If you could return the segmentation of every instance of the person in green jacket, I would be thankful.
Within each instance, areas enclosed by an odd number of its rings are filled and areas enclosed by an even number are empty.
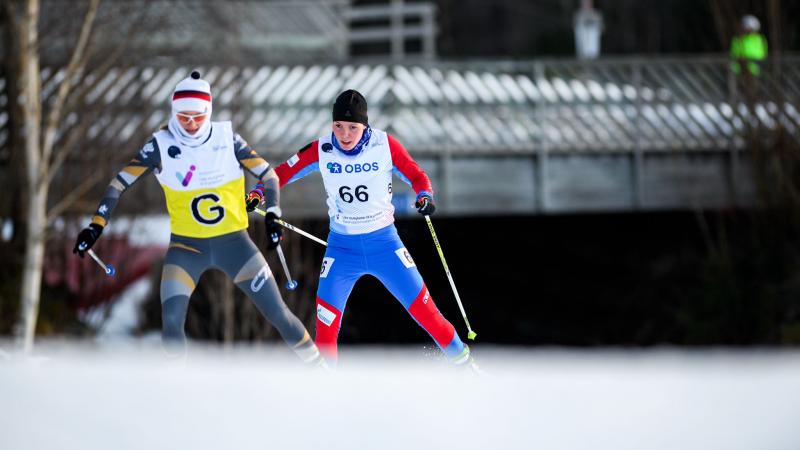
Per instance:
[[[741,23],[742,33],[737,35],[732,39],[730,51],[730,55],[732,59],[732,70],[737,74],[741,74],[741,65],[744,64],[748,72],[754,76],[759,76],[761,72],[761,65],[767,56],[768,50],[766,38],[759,32],[760,28],[760,22],[754,15],[744,15]]]

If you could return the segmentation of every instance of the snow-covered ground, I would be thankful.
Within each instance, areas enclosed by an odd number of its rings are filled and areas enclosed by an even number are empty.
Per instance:
[[[143,340],[138,344],[39,345],[33,358],[22,358],[1,343],[8,353],[0,356],[0,449],[172,449],[610,449],[708,449],[797,450],[800,443],[800,352],[683,351],[670,349],[647,351],[607,350],[576,351],[563,349],[535,350],[475,346],[475,353],[486,373],[481,375],[453,369],[420,348],[343,348],[341,366],[333,373],[301,367],[283,345],[226,350],[191,347],[185,367],[167,363],[156,344]]]

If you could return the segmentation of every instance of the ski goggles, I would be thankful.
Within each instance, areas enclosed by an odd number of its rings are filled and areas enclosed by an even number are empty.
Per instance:
[[[176,113],[176,117],[179,123],[183,125],[187,125],[193,122],[198,125],[203,123],[207,118],[208,114],[204,113],[200,114],[192,114],[194,115],[180,113]]]

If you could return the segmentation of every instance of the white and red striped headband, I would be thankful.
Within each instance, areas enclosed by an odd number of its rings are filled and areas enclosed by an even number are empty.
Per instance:
[[[193,71],[191,76],[178,83],[172,97],[172,106],[173,112],[191,111],[203,113],[211,113],[212,96],[209,83],[204,80],[200,79],[200,75],[197,71]]]

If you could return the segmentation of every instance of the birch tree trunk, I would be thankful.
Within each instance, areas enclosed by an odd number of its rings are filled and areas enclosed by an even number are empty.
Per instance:
[[[64,153],[54,158],[55,137],[60,124],[64,106],[73,84],[76,74],[85,64],[85,51],[100,0],[90,0],[81,30],[63,79],[51,104],[44,127],[39,49],[40,45],[38,31],[40,12],[40,0],[25,0],[22,12],[16,9],[20,2],[4,0],[10,23],[17,37],[16,52],[20,74],[18,78],[20,84],[18,101],[22,112],[22,129],[20,134],[24,149],[25,177],[23,198],[26,203],[26,237],[20,297],[21,309],[17,333],[22,339],[22,349],[26,354],[32,351],[40,303],[46,234],[48,221],[47,212],[48,195],[53,173],[63,163]]]
[[[24,267],[21,286],[22,316],[22,322],[24,331],[23,342],[23,349],[26,354],[32,352],[40,301],[45,245],[47,190],[43,184],[37,185],[36,180],[28,178],[28,188],[31,195],[28,202],[29,206],[27,217],[27,233],[25,251]]]
[[[39,0],[28,0],[22,13],[17,30],[20,41],[18,54],[21,71],[20,103],[23,114],[23,122],[22,139],[24,143],[25,183],[28,192],[25,254],[21,287],[21,319],[23,344],[23,350],[27,353],[32,350],[40,299],[42,266],[44,251],[44,215],[47,196],[46,191],[37,185],[41,163],[40,137],[41,133],[41,92],[40,69],[38,49],[38,32]]]

